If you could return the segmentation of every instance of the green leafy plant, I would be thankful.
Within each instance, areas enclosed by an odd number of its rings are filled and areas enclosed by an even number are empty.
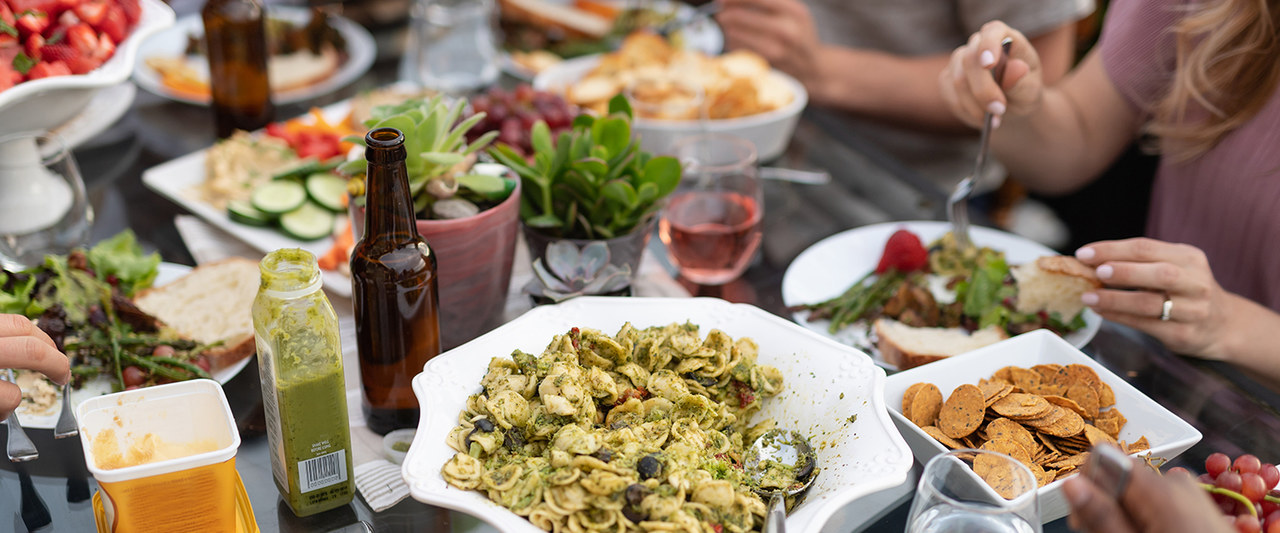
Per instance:
[[[662,200],[675,190],[681,178],[681,165],[675,158],[667,156],[656,157],[640,149],[637,141],[632,138],[631,124],[633,113],[626,99],[620,95],[610,101],[608,115],[601,117],[582,115],[576,118],[570,131],[562,132],[554,141],[547,125],[541,121],[535,124],[531,133],[533,155],[531,163],[509,146],[500,143],[488,151],[495,159],[515,171],[523,181],[521,216],[525,224],[555,237],[585,239],[607,239],[626,234],[649,220],[662,206]]]
[[[515,187],[515,182],[498,176],[470,173],[480,151],[497,138],[498,132],[488,132],[468,144],[466,133],[485,117],[485,113],[479,113],[459,122],[465,103],[461,100],[450,105],[440,95],[429,100],[415,99],[400,104],[375,107],[365,126],[371,129],[385,127],[397,128],[405,136],[406,164],[416,212],[430,215],[437,201],[457,198],[474,203],[499,202],[507,197]],[[364,157],[345,162],[338,168],[339,172],[351,176],[363,176],[368,168]],[[364,196],[363,182],[358,180],[351,190],[353,196]],[[344,140],[365,145],[363,136],[352,136]]]

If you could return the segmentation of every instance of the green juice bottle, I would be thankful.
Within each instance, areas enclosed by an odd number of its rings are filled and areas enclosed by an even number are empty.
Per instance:
[[[307,516],[348,504],[354,496],[353,470],[343,367],[337,319],[333,308],[321,289],[320,274],[314,254],[300,249],[280,249],[269,254],[260,262],[261,283],[252,310],[273,476],[282,497],[296,516]]]

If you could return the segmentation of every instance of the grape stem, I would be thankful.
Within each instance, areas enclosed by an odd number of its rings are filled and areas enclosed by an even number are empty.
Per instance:
[[[1227,489],[1204,483],[1198,483],[1202,488],[1210,493],[1222,495],[1232,498],[1243,504],[1248,509],[1251,516],[1257,519],[1257,511],[1253,503],[1240,493]]]
[[[1268,501],[1273,503],[1280,504],[1280,497],[1275,496],[1270,494],[1267,494],[1264,498],[1265,501]]]

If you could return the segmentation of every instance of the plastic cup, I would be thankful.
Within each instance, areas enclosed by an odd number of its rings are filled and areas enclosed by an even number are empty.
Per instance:
[[[238,517],[236,497],[238,480],[234,459],[241,440],[221,385],[212,380],[202,379],[157,386],[90,398],[77,407],[81,438],[89,470],[99,483],[107,522],[115,533],[151,531],[187,532],[236,530]]]

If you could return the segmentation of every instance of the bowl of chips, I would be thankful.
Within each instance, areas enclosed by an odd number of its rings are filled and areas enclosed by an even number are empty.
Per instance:
[[[1029,466],[1040,485],[1038,494],[1042,521],[1046,523],[1067,515],[1069,508],[1061,489],[1063,479],[1077,473],[1087,460],[1091,446],[1109,442],[1134,455],[1154,460],[1174,458],[1202,439],[1199,431],[1062,339],[1046,330],[1036,330],[968,353],[894,374],[887,379],[885,394],[890,413],[917,459],[922,463],[949,449],[969,448],[993,450],[1011,456]]]
[[[561,92],[570,103],[596,113],[606,113],[608,100],[618,94],[628,94],[636,114],[634,128],[644,150],[664,154],[679,137],[703,133],[722,133],[738,136],[754,142],[760,161],[772,160],[784,152],[809,97],[802,84],[790,76],[770,67],[762,57],[747,51],[736,51],[717,56],[673,46],[664,39],[648,33],[636,33],[627,37],[618,51],[607,54],[586,56],[562,62],[542,71],[532,83],[536,89]]]

